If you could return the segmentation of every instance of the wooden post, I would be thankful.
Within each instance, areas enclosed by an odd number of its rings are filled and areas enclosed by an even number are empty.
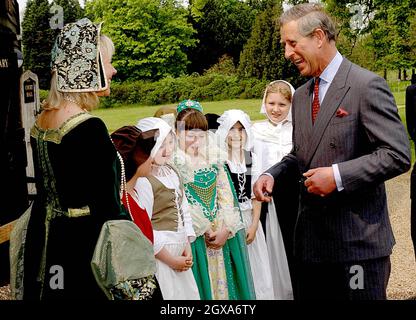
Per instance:
[[[26,170],[28,182],[28,193],[29,197],[33,197],[36,193],[36,190],[34,176],[34,168],[32,155],[32,151],[30,143],[30,131],[34,124],[36,117],[40,112],[39,84],[37,75],[28,70],[21,75],[20,87],[22,119],[22,125],[25,130],[25,139],[27,159],[27,165]]]
[[[10,240],[10,234],[17,220],[15,220],[11,222],[0,227],[0,244],[1,244]]]

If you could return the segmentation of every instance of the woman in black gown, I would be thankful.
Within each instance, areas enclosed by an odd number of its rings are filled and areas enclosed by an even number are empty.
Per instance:
[[[43,106],[42,111],[31,131],[31,140],[35,169],[37,196],[33,205],[26,236],[24,256],[24,299],[106,299],[105,295],[97,284],[92,272],[90,264],[96,242],[102,226],[105,221],[123,217],[119,191],[120,181],[120,165],[117,158],[117,154],[104,123],[98,118],[87,113],[98,105],[98,96],[107,96],[110,92],[110,82],[116,71],[110,62],[115,47],[109,38],[100,34],[101,25],[95,25],[85,18],[73,23],[66,25],[58,36],[52,54],[52,75],[50,92]]]

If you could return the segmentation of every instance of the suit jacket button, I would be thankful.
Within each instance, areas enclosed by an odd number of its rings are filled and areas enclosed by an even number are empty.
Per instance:
[[[329,144],[331,148],[336,148],[336,146],[334,142],[330,142],[330,144]]]

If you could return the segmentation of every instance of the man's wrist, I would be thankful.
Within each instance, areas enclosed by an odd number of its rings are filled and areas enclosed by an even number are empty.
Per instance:
[[[267,172],[265,172],[261,174],[261,176],[264,175],[271,177],[273,180],[274,182],[274,177],[269,173]]]

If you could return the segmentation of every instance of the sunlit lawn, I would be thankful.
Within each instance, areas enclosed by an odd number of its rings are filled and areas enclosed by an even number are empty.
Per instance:
[[[112,132],[122,126],[127,125],[136,124],[139,119],[146,117],[153,116],[156,110],[163,105],[155,106],[129,105],[115,108],[103,109],[98,109],[92,112],[93,114],[101,118],[106,124],[110,132]],[[259,113],[261,104],[261,99],[235,99],[237,100],[232,100],[208,102],[201,102],[204,109],[204,113],[211,113],[222,114],[224,110],[233,109],[241,109],[248,113],[252,120],[257,120],[264,119],[263,115]],[[176,104],[171,104],[168,106],[173,106]]]
[[[120,127],[125,125],[136,124],[139,119],[146,117],[153,116],[156,110],[164,105],[152,106],[146,106],[135,104],[130,105],[125,105],[115,108],[100,108],[92,112],[96,115],[104,120],[110,132],[111,132]],[[263,115],[259,113],[261,103],[261,99],[236,99],[232,100],[207,102],[201,102],[204,109],[204,113],[211,113],[222,114],[225,110],[232,109],[239,109],[243,110],[249,114],[251,120],[257,120],[264,119]],[[393,92],[394,96],[399,109],[399,110],[404,109],[405,95],[403,91],[397,92]],[[170,106],[175,106],[175,104],[164,104]],[[403,111],[402,119],[404,119],[404,110]]]
[[[137,124],[138,120],[146,117],[153,116],[156,110],[163,105],[155,106],[127,105],[121,107],[104,109],[104,108],[93,111],[93,114],[101,118],[106,124],[110,132],[111,132],[125,125]],[[263,115],[259,113],[261,103],[261,99],[236,99],[234,100],[203,102],[201,103],[204,109],[204,113],[211,113],[222,114],[225,110],[232,109],[241,109],[248,113],[252,121],[264,119]],[[402,120],[406,125],[404,102],[405,104],[405,94],[403,91],[397,92],[392,91],[399,109],[399,113]],[[412,142],[412,159],[415,159],[414,146]],[[173,106],[176,104],[171,104],[168,106]]]

